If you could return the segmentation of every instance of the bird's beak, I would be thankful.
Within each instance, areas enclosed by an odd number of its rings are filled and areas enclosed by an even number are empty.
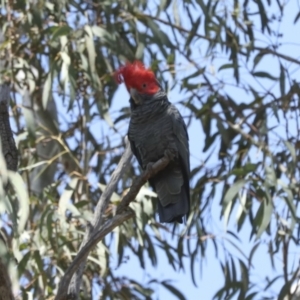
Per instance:
[[[141,97],[137,90],[133,88],[130,88],[129,92],[131,97],[134,101],[136,105],[138,105],[142,104]]]

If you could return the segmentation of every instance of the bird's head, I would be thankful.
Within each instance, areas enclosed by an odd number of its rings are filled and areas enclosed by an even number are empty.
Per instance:
[[[152,97],[158,93],[158,92],[162,90],[160,85],[155,77],[154,73],[150,69],[146,69],[143,63],[139,61],[136,61],[132,63],[128,63],[121,67],[115,72],[114,76],[116,80],[119,84],[124,82],[129,93],[135,104],[136,105],[141,105],[148,101],[156,97]]]

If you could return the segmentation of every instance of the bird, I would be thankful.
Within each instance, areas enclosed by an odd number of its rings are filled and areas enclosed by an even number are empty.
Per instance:
[[[156,193],[158,198],[158,212],[160,223],[181,223],[187,220],[190,210],[190,185],[189,181],[190,173],[190,164],[189,139],[186,125],[178,109],[172,104],[169,101],[166,93],[155,76],[154,72],[148,68],[147,69],[141,61],[137,60],[132,63],[128,62],[124,65],[114,72],[114,77],[118,84],[124,83],[130,95],[130,100],[131,116],[128,131],[128,137],[132,151],[142,169],[145,170],[154,163],[163,157],[167,155],[170,160],[169,164],[165,168],[149,179],[150,184]]]

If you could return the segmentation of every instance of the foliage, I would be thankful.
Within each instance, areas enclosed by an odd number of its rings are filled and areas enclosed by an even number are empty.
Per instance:
[[[82,295],[91,295],[95,289],[101,291],[103,299],[152,299],[155,295],[155,285],[161,285],[179,299],[184,299],[184,290],[167,281],[152,279],[148,282],[138,282],[129,275],[125,278],[118,276],[115,262],[109,258],[117,252],[117,268],[126,262],[126,252],[139,260],[141,268],[146,268],[145,260],[147,256],[152,265],[159,268],[158,249],[162,249],[169,263],[176,271],[187,266],[182,261],[188,258],[192,280],[196,284],[200,282],[199,259],[208,256],[208,245],[213,245],[220,264],[218,272],[224,276],[224,285],[216,288],[215,299],[269,299],[274,297],[271,287],[279,280],[281,288],[276,292],[282,300],[299,274],[299,266],[290,254],[299,243],[299,91],[298,70],[300,60],[283,51],[281,27],[288,5],[284,0],[249,0],[219,1],[200,0],[180,1],[113,0],[93,1],[82,0],[68,1],[29,0],[25,1],[2,1],[0,21],[5,37],[0,49],[8,51],[8,60],[2,74],[14,82],[11,109],[20,157],[19,170],[28,188],[30,205],[26,227],[22,232],[11,230],[19,221],[12,216],[13,224],[3,221],[3,227],[10,241],[11,251],[18,261],[18,273],[13,282],[16,289],[20,288],[22,300],[32,297],[47,299],[55,294],[59,280],[78,250],[87,223],[103,189],[122,154],[129,116],[127,94],[117,93],[117,86],[112,77],[112,72],[127,60],[141,59],[155,71],[164,88],[172,94],[180,95],[178,106],[184,111],[187,124],[201,132],[197,144],[193,141],[191,178],[192,212],[186,226],[176,228],[175,237],[170,244],[172,229],[157,223],[155,217],[155,196],[147,189],[143,189],[133,205],[137,217],[125,223],[112,233],[91,253],[85,270]],[[252,263],[256,252],[267,247],[268,251],[265,255],[277,272],[259,282],[255,276],[256,266]],[[109,208],[113,210],[133,179],[140,171],[135,162],[120,183]],[[226,223],[227,231],[221,236],[222,231],[214,227],[217,212]],[[16,196],[12,193],[7,196],[17,211]],[[241,241],[246,241],[253,247],[247,254]],[[300,13],[295,11],[293,16],[296,27]]]

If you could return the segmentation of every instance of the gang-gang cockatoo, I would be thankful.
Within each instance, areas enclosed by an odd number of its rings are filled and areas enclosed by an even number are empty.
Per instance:
[[[190,170],[188,134],[186,126],[181,115],[175,106],[169,102],[166,94],[157,80],[153,72],[145,67],[141,61],[137,61],[127,64],[119,68],[115,73],[115,77],[118,83],[124,82],[130,95],[131,117],[129,127],[128,136],[133,153],[144,171],[150,163],[154,163],[165,155],[172,158],[167,167],[148,180],[158,196],[158,210],[160,222],[177,222],[182,223],[183,217],[188,216],[190,208],[190,200],[189,177]]]

